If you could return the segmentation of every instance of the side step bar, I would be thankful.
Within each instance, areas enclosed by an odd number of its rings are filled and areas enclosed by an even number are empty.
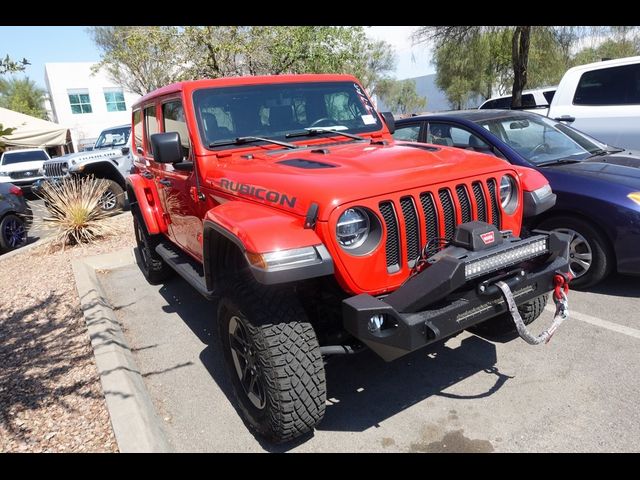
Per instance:
[[[214,297],[214,290],[207,290],[204,274],[204,270],[202,264],[193,259],[168,242],[163,242],[156,246],[156,251],[171,268],[172,268],[202,295],[209,300]]]

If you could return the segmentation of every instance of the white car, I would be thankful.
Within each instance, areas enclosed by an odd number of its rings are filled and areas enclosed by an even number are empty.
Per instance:
[[[46,150],[38,147],[33,149],[25,149],[5,151],[0,158],[0,183],[12,183],[19,186],[29,188],[35,181],[44,178],[43,163],[50,158]]]
[[[570,68],[562,78],[548,112],[548,116],[555,120],[564,122],[609,145],[634,150],[640,150],[640,56],[636,56],[587,64]]]
[[[526,111],[543,115],[547,114],[549,106],[553,100],[557,87],[555,86],[536,89],[524,90],[522,94],[522,109]],[[490,98],[478,107],[480,109],[511,109],[512,95],[503,96]]]

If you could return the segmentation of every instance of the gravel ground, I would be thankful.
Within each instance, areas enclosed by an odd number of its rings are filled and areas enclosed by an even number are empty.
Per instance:
[[[69,247],[64,251],[52,251],[49,245],[45,244],[30,251],[0,261],[0,395],[0,452],[117,452],[118,448],[112,430],[88,335],[80,306],[70,260],[74,258],[111,252],[135,244],[130,214],[126,213],[106,220],[115,228],[114,232],[94,245]]]

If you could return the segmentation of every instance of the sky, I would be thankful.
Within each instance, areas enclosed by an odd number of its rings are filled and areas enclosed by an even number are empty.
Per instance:
[[[44,88],[44,64],[51,62],[92,62],[99,61],[100,55],[84,26],[0,26],[0,56],[8,55],[15,60],[27,58],[30,63],[23,74],[16,76],[27,76]],[[391,44],[395,49],[397,64],[392,76],[397,79],[402,79],[425,75],[436,72],[430,62],[430,50],[423,45],[413,46],[409,37],[416,27],[404,26],[372,26],[365,29],[369,38],[384,40]]]

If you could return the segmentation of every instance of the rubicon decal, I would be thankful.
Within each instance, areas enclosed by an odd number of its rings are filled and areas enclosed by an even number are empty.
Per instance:
[[[495,236],[493,231],[491,231],[480,235],[481,238],[485,245],[493,244],[495,240]]]
[[[294,208],[297,200],[297,197],[291,197],[287,194],[272,190],[262,188],[247,184],[232,181],[228,179],[220,179],[219,181],[209,180],[209,182],[214,184],[222,189],[232,192],[236,192],[245,195],[251,196],[264,201]]]

